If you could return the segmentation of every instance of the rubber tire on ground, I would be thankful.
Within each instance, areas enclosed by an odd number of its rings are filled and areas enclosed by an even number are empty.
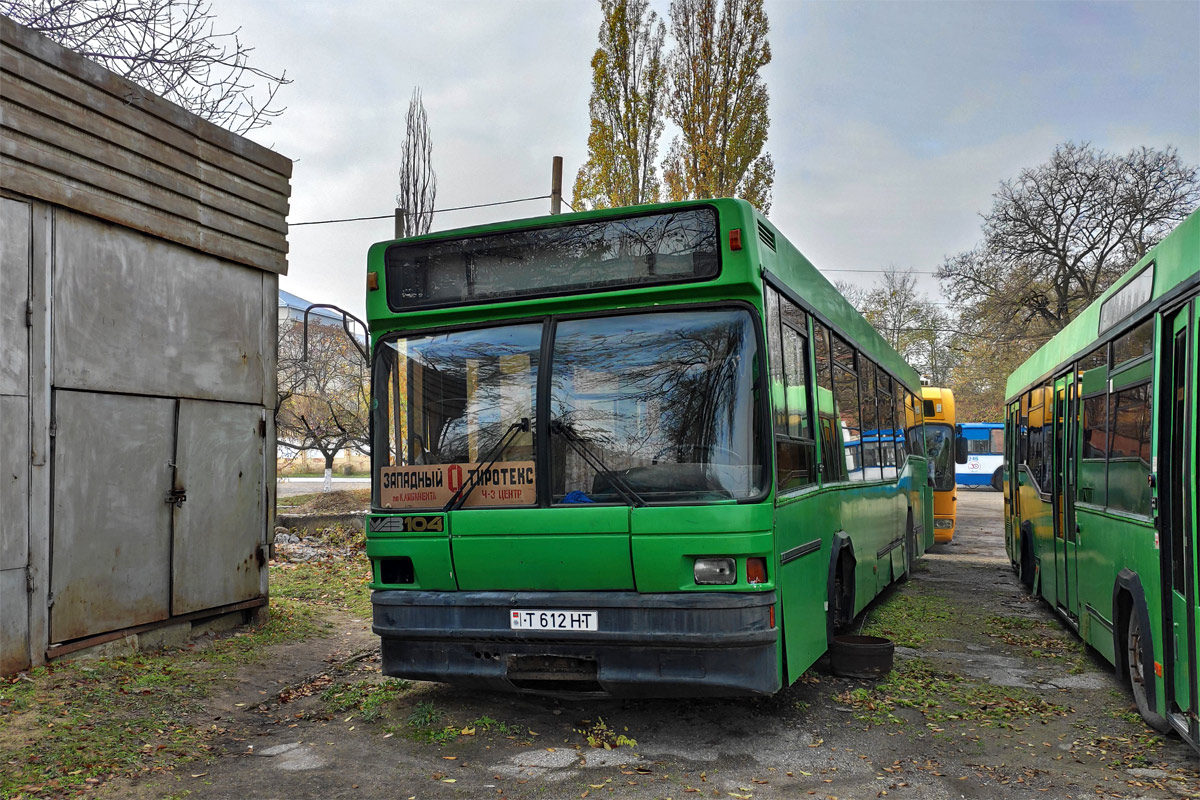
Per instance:
[[[1001,467],[994,471],[990,482],[992,488],[996,491],[1001,492],[1004,490],[1003,479],[1003,468]]]
[[[830,611],[833,617],[833,630],[836,635],[846,629],[853,619],[846,619],[845,599],[846,589],[843,574],[842,564],[840,560],[835,570],[833,590]]]
[[[1127,677],[1138,711],[1149,726],[1163,733],[1169,731],[1170,727],[1166,720],[1151,709],[1147,693],[1146,670],[1141,658],[1141,625],[1136,608],[1130,615],[1126,628],[1126,645],[1125,660],[1127,667]]]

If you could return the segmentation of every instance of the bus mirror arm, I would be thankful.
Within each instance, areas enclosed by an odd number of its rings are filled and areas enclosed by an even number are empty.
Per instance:
[[[327,309],[341,313],[343,328],[347,336],[354,345],[366,364],[370,361],[368,351],[353,333],[350,326],[351,319],[365,331],[369,330],[367,324],[351,313],[335,305],[329,304],[310,304],[304,311],[302,337],[302,363],[308,363],[308,340],[309,314],[315,309]]]

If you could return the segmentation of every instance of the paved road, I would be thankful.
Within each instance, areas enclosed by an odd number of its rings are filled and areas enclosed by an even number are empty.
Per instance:
[[[885,618],[929,636],[921,643],[897,650],[897,666],[886,683],[840,679],[816,669],[772,698],[680,701],[578,701],[484,693],[419,682],[366,714],[363,709],[333,710],[327,697],[345,697],[360,681],[377,679],[378,661],[369,656],[348,664],[350,652],[373,653],[377,645],[364,620],[337,620],[333,637],[278,649],[267,667],[248,668],[236,687],[212,700],[202,723],[229,728],[216,762],[166,775],[106,786],[100,796],[146,798],[187,794],[193,798],[638,798],[910,798],[914,800],[973,798],[1198,797],[1200,782],[1195,754],[1180,742],[1149,732],[1132,711],[1132,700],[1103,662],[1083,649],[1041,602],[1024,594],[1004,557],[999,493],[967,490],[960,495],[960,526],[954,542],[930,551],[912,579],[868,610],[868,624]],[[637,742],[610,750],[589,747],[587,734],[603,739],[622,735]]]
[[[324,478],[315,477],[313,478],[280,478],[277,482],[277,497],[285,497],[322,491]],[[369,479],[335,477],[332,481],[334,490],[366,489],[371,487]]]

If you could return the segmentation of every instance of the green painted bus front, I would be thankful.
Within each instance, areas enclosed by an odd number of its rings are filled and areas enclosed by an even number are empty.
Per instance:
[[[1200,473],[1198,466],[1197,377],[1200,373],[1200,212],[1192,214],[1099,298],[1009,377],[1007,385],[1005,484],[1006,548],[1015,571],[1092,647],[1107,659],[1131,687],[1140,712],[1152,726],[1164,731],[1173,729],[1200,750],[1200,724],[1197,717],[1198,566],[1196,546]]]
[[[933,543],[932,504],[924,458],[909,456],[901,464],[850,481],[839,452],[824,452],[816,418],[809,423],[809,438],[774,435],[772,398],[796,395],[770,390],[765,292],[805,314],[800,332],[809,386],[802,409],[816,408],[814,326],[828,328],[859,349],[854,363],[873,376],[868,388],[876,418],[921,437],[920,378],[794,247],[745,201],[724,199],[562,215],[431,234],[401,242],[438,242],[700,208],[715,210],[720,247],[718,275],[688,282],[406,310],[389,306],[385,253],[397,242],[376,243],[369,252],[367,307],[373,352],[402,336],[475,330],[482,326],[542,326],[543,350],[563,324],[607,315],[750,314],[755,330],[758,441],[765,485],[752,497],[683,503],[565,505],[551,501],[541,472],[536,506],[385,509],[381,504],[379,431],[373,451],[374,486],[366,549],[373,568],[374,630],[382,637],[385,674],[510,690],[604,693],[616,696],[679,696],[769,694],[797,679],[826,650],[835,622],[847,623],[890,583],[907,575],[911,562]],[[599,614],[599,630],[514,630],[510,615],[523,609]],[[784,446],[814,454],[807,484],[781,492],[775,478],[775,452]],[[733,558],[735,583],[699,585],[696,559]],[[536,410],[546,402],[541,374],[553,356],[539,350]],[[549,432],[529,433],[530,448],[539,451]],[[751,561],[766,563],[766,574],[751,581]],[[373,408],[395,402],[375,393]]]

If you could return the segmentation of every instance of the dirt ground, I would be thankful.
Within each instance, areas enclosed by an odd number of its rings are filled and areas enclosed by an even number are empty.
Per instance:
[[[898,649],[896,669],[884,683],[842,679],[816,668],[794,685],[769,699],[666,701],[573,701],[472,692],[432,683],[380,682],[376,640],[366,619],[336,618],[332,636],[279,647],[268,662],[239,671],[236,682],[211,696],[198,723],[220,730],[215,759],[168,773],[109,783],[93,796],[112,798],[539,798],[930,798],[1200,797],[1200,761],[1184,743],[1150,732],[1135,715],[1131,698],[1103,662],[1063,629],[1044,605],[1026,596],[1009,569],[1003,549],[1000,494],[986,490],[961,492],[956,540],[929,553],[913,577],[866,612],[866,631],[895,627],[897,641],[921,641]]]

